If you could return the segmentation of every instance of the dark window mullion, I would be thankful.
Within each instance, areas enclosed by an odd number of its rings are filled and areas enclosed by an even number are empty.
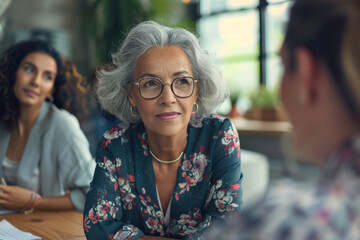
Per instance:
[[[258,6],[259,14],[259,42],[259,54],[260,74],[260,84],[265,86],[267,81],[266,76],[266,18],[265,20],[266,16],[265,17],[266,12],[267,4],[268,6],[267,0],[259,0],[259,8]]]

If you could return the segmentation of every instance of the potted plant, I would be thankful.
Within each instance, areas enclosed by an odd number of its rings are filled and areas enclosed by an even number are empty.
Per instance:
[[[253,106],[245,113],[244,117],[250,119],[266,121],[285,121],[285,117],[282,108],[279,107],[279,99],[277,90],[273,90],[266,87],[263,85],[250,95],[250,100]]]
[[[234,118],[242,116],[240,115],[242,114],[238,111],[237,106],[236,107],[240,94],[240,93],[239,89],[235,88],[232,88],[230,91],[230,98],[231,108],[229,112],[226,116],[230,118]]]

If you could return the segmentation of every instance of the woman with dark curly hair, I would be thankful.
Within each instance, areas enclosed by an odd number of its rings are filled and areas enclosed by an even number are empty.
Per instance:
[[[83,119],[84,113],[82,106],[78,104],[81,91],[80,85],[81,79],[74,65],[68,60],[62,61],[59,54],[46,42],[39,40],[28,40],[14,45],[7,50],[0,61],[0,175],[7,182],[8,186],[0,186],[0,207],[19,210],[28,213],[35,209],[48,210],[71,209],[82,210],[94,167],[89,150],[89,144],[80,128],[78,120],[72,114],[76,115],[79,119]]]

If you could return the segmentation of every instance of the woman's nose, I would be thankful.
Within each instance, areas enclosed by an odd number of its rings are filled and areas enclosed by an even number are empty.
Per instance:
[[[171,88],[171,83],[164,83],[163,90],[159,98],[160,102],[160,103],[169,104],[170,104],[176,101],[176,97],[173,92]]]
[[[40,86],[39,85],[41,82],[41,74],[37,73],[33,75],[31,83],[36,86]]]

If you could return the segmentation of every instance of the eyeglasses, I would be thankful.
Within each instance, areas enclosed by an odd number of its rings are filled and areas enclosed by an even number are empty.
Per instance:
[[[180,98],[185,98],[189,97],[193,94],[195,82],[199,82],[192,77],[188,76],[180,76],[182,77],[177,77],[170,83],[166,83],[162,82],[159,78],[155,77],[145,77],[141,78],[134,84],[138,86],[139,92],[142,98],[150,100],[156,98],[160,96],[163,90],[165,84],[169,84],[174,95]]]

